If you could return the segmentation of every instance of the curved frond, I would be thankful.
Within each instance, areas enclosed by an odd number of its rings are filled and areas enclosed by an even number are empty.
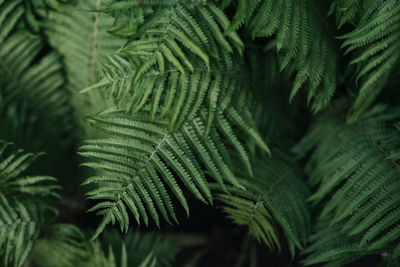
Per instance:
[[[332,2],[331,7],[332,12],[335,10],[337,27],[340,29],[344,24],[349,23],[355,25],[358,23],[360,16],[359,11],[362,7],[365,1],[359,0],[336,0]]]
[[[222,210],[236,223],[240,225],[246,225],[249,229],[250,234],[254,235],[258,240],[263,242],[270,248],[278,247],[280,250],[278,225],[281,227],[287,239],[293,257],[295,248],[302,248],[306,241],[310,230],[310,216],[308,208],[305,204],[305,199],[310,195],[301,172],[294,164],[287,160],[285,155],[278,151],[274,151],[273,157],[268,159],[252,159],[251,163],[254,170],[254,177],[249,176],[239,168],[235,168],[235,174],[239,177],[239,181],[247,190],[241,190],[237,188],[227,188],[232,195],[218,194],[218,199],[224,203]]]

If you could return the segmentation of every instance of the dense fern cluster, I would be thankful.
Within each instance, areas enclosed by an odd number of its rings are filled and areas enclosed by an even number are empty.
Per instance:
[[[400,60],[400,2],[396,0],[338,0],[332,1],[278,0],[7,0],[0,3],[0,265],[5,266],[181,266],[195,266],[215,245],[186,234],[139,233],[138,225],[168,229],[196,214],[197,200],[221,211],[244,238],[240,250],[234,258],[236,266],[257,266],[267,259],[256,253],[262,250],[291,255],[291,259],[307,265],[318,264],[341,266],[368,255],[385,255],[382,264],[400,264],[400,112],[397,94]],[[184,248],[200,245],[209,245],[188,259]],[[116,225],[120,231],[107,229]]]

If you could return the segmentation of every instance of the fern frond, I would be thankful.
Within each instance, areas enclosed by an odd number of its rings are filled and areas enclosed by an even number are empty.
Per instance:
[[[55,178],[47,176],[21,176],[35,159],[38,155],[23,152],[23,150],[9,151],[10,145],[2,140],[0,143],[0,255],[3,266],[21,266],[31,250],[48,215],[55,212],[54,208],[44,202],[46,198],[58,195],[53,191],[59,187],[53,184]],[[36,198],[43,200],[41,204]],[[35,195],[35,199],[31,197]]]
[[[154,121],[145,114],[128,115],[121,112],[115,112],[111,111],[88,119],[94,127],[109,134],[110,138],[88,141],[81,148],[80,154],[91,158],[96,161],[83,164],[102,171],[102,175],[88,178],[84,184],[94,183],[100,186],[87,194],[89,198],[105,200],[94,206],[91,210],[103,215],[103,219],[95,234],[95,238],[108,223],[118,221],[122,230],[128,230],[129,220],[126,206],[134,214],[136,221],[140,222],[140,217],[147,226],[149,214],[159,226],[159,211],[166,222],[177,221],[174,209],[167,189],[173,193],[188,214],[189,208],[180,184],[182,184],[199,199],[205,202],[211,202],[212,198],[205,176],[204,167],[217,182],[224,188],[224,183],[229,183],[237,187],[241,187],[236,178],[230,170],[231,166],[226,158],[226,148],[221,141],[220,134],[227,134],[238,149],[243,148],[231,130],[227,119],[222,114],[217,118],[220,120],[222,133],[213,127],[207,137],[203,136],[206,125],[206,113],[187,122],[178,131],[172,132],[167,128],[168,122],[163,120]],[[253,136],[257,133],[246,124],[248,133]],[[242,154],[245,163],[247,155]]]
[[[356,79],[356,83],[360,83],[359,92],[354,104],[349,112],[348,119],[351,122],[355,121],[374,101],[386,83],[388,77],[391,72],[400,58],[400,5],[398,1],[368,1],[360,12],[360,20],[353,31],[339,37],[344,40],[342,47],[347,49],[345,53],[354,52],[353,58],[350,64],[358,64],[359,70]]]
[[[55,47],[64,57],[70,90],[76,92],[87,86],[96,80],[99,76],[99,66],[105,62],[107,56],[113,53],[122,46],[122,40],[114,37],[106,31],[112,27],[113,19],[100,12],[91,12],[91,10],[100,10],[101,6],[101,1],[91,0],[89,1],[78,1],[78,5],[63,5],[61,12],[50,12],[48,20],[44,26],[51,45]]]
[[[9,151],[10,144],[0,140],[0,189],[3,194],[12,196],[17,193],[24,194],[46,196],[57,196],[57,194],[53,191],[59,187],[53,184],[56,179],[49,176],[20,176],[32,163],[40,154],[26,153],[21,150]]]
[[[310,240],[311,244],[301,253],[308,255],[302,262],[306,265],[324,264],[324,266],[343,266],[358,259],[363,256],[377,252],[367,250],[365,246],[363,247],[357,244],[359,236],[349,236],[341,231],[341,224],[329,225],[329,219],[322,220],[319,220],[314,228],[315,233],[310,236]]]
[[[2,18],[3,22],[7,27],[14,23],[17,23],[28,29],[34,33],[38,33],[41,27],[41,23],[44,18],[47,14],[49,10],[54,9],[59,9],[59,5],[61,1],[64,2],[69,0],[17,0],[13,1],[9,1],[0,3],[0,10],[4,11],[3,15],[8,14]]]
[[[120,235],[115,232],[105,232],[105,238],[101,241],[97,240],[92,243],[89,249],[89,255],[88,259],[78,266],[91,266],[95,267],[100,266],[109,267],[107,266],[124,267],[132,266],[151,267],[168,267],[173,266],[176,254],[181,249],[167,237],[163,237],[161,234],[130,232],[122,239]],[[108,246],[108,257],[101,245],[105,245]]]
[[[38,37],[32,36],[18,26],[24,12],[21,1],[8,1],[0,5],[0,52],[0,92],[2,104],[0,108],[2,114],[12,113],[12,109],[29,109],[31,114],[25,114],[25,116],[35,120],[39,127],[37,128],[46,128],[47,138],[55,137],[59,137],[63,135],[70,134],[74,127],[69,103],[70,97],[64,88],[65,82],[62,72],[62,66],[58,54],[46,51],[44,42]],[[7,130],[7,136],[2,135],[1,138],[16,137],[21,131],[21,124],[16,123],[12,125],[11,120],[5,121],[5,116],[1,117],[3,131]],[[47,150],[43,142],[34,151]],[[13,128],[13,126],[18,127],[18,130]]]
[[[55,266],[60,267],[108,267],[112,266],[117,267],[140,266],[148,267],[150,262],[154,266],[163,266],[167,267],[172,266],[176,255],[180,249],[178,245],[174,244],[170,238],[160,234],[149,233],[129,232],[123,236],[115,231],[111,232],[105,232],[101,240],[97,240],[93,242],[88,242],[86,235],[76,226],[67,224],[55,224],[50,227],[43,237],[38,240],[29,258],[29,262],[32,262],[36,266],[51,267]]]
[[[144,1],[138,8],[153,6],[153,12],[137,30],[127,43],[120,51],[125,53],[131,57],[133,61],[139,62],[133,78],[133,84],[136,84],[141,77],[156,68],[162,75],[169,65],[179,70],[182,74],[193,72],[195,67],[205,68],[210,69],[210,57],[221,58],[224,49],[232,54],[235,48],[241,54],[243,49],[243,44],[238,35],[234,32],[224,35],[223,32],[229,26],[229,21],[225,14],[217,7],[213,3],[201,4],[191,4],[184,1],[177,1],[171,5],[159,5],[150,1]]]
[[[237,224],[247,226],[251,234],[271,248],[276,246],[280,249],[277,224],[281,227],[288,241],[292,256],[294,255],[295,247],[302,248],[307,239],[310,229],[310,215],[307,207],[304,202],[309,193],[305,184],[301,173],[297,167],[287,159],[287,156],[278,151],[274,151],[274,157],[267,159],[252,159],[251,163],[254,170],[254,176],[252,177],[247,174],[240,168],[235,168],[235,174],[239,177],[239,181],[246,189],[245,191],[237,188],[227,188],[232,195],[219,195],[218,199],[224,201],[223,211]]]
[[[245,76],[236,70],[226,70],[222,68],[224,66],[214,65],[211,66],[211,72],[204,68],[196,68],[193,73],[181,74],[177,68],[167,69],[164,74],[155,71],[150,71],[137,82],[133,84],[132,80],[135,76],[135,65],[129,62],[126,58],[119,56],[109,57],[109,64],[103,65],[104,73],[104,77],[98,82],[82,91],[83,93],[96,89],[104,90],[119,108],[127,111],[128,113],[133,114],[146,108],[150,108],[152,118],[169,118],[171,130],[179,129],[183,123],[197,115],[199,109],[205,105],[209,110],[208,129],[215,118],[216,111],[223,111],[233,102],[234,96],[247,89],[240,77]],[[236,58],[231,58],[228,60],[240,64],[240,60]]]
[[[129,231],[128,234],[123,237],[124,245],[127,252],[127,261],[130,266],[137,266],[143,262],[151,253],[152,259],[156,259],[156,266],[174,266],[174,261],[177,254],[181,249],[179,244],[178,244],[170,237],[161,233],[151,232],[145,233],[136,231],[136,232]],[[103,243],[113,244],[113,248],[117,248],[115,253],[119,254],[122,253],[123,247],[119,250],[119,246],[115,245],[121,242],[121,234],[116,231],[107,231],[102,235],[103,239]]]
[[[261,1],[254,1],[238,0],[238,7],[234,19],[229,29],[235,29],[246,21],[245,28],[250,31],[253,38],[258,37],[263,37],[276,36],[276,47],[278,52],[283,51],[282,56],[281,71],[293,60],[296,67],[297,73],[290,96],[290,101],[296,95],[300,88],[304,86],[307,81],[308,95],[307,99],[313,111],[316,112],[327,106],[336,89],[336,71],[337,57],[336,49],[333,39],[333,35],[326,31],[324,18],[320,18],[318,7],[314,3],[306,1],[291,1],[287,0],[271,1],[267,0]]]
[[[63,57],[65,67],[65,71],[68,78],[67,88],[73,94],[72,103],[79,119],[93,113],[106,106],[107,102],[103,96],[97,92],[83,96],[78,97],[76,93],[100,78],[100,68],[101,64],[105,63],[107,57],[117,51],[123,45],[123,40],[114,36],[106,31],[111,30],[114,19],[106,14],[96,11],[101,9],[105,3],[99,0],[78,0],[76,5],[68,4],[63,4],[58,12],[56,10],[49,12],[48,18],[44,23],[44,31],[48,38],[50,43]],[[82,121],[78,121],[84,125]]]
[[[43,215],[45,210],[41,209],[41,205],[35,205],[31,203],[23,203],[12,198],[8,199],[0,192],[0,250],[1,262],[3,266],[13,266],[18,267],[22,265],[32,248],[38,236],[40,229],[40,225],[44,220]]]
[[[280,250],[278,235],[274,221],[269,211],[264,207],[263,202],[256,202],[235,196],[220,194],[222,195],[217,195],[217,200],[221,201],[225,204],[222,208],[224,213],[228,214],[228,218],[229,218],[237,224],[247,226],[250,234],[254,236],[259,242],[263,242],[269,246],[267,247],[273,248],[276,246]]]
[[[310,184],[318,187],[309,199],[316,204],[324,202],[319,220],[329,221],[329,226],[340,224],[340,232],[352,239],[350,251],[363,251],[363,254],[390,251],[398,243],[400,238],[399,225],[400,211],[398,191],[400,190],[399,167],[396,156],[400,147],[400,134],[397,128],[393,127],[393,122],[397,120],[400,114],[398,108],[368,117],[353,125],[345,125],[336,119],[326,118],[311,131],[295,149],[299,151],[309,151],[314,146],[317,146],[307,166],[310,171]],[[332,248],[332,252],[327,248],[325,253],[332,253],[337,248]],[[311,259],[318,256],[311,254]],[[344,248],[343,253],[347,253]],[[332,237],[326,236],[327,239]]]
[[[335,10],[337,27],[340,29],[344,24],[349,23],[356,25],[358,22],[360,15],[360,9],[363,8],[363,4],[367,1],[355,0],[335,0],[331,5],[331,11]]]
[[[77,226],[66,224],[55,224],[50,226],[46,229],[45,233],[36,243],[29,257],[29,261],[33,263],[34,266],[53,267],[53,266],[64,267],[81,266],[89,256],[88,243],[85,236]]]

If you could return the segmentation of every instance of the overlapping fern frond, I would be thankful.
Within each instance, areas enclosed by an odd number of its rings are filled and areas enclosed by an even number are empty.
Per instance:
[[[273,151],[273,157],[265,159],[254,159],[251,161],[254,172],[254,176],[250,176],[244,172],[239,168],[235,168],[235,173],[238,177],[239,181],[247,190],[242,190],[238,188],[229,188],[228,191],[233,195],[222,194],[218,194],[218,199],[224,203],[222,209],[236,224],[248,226],[250,234],[254,235],[258,240],[263,242],[272,248],[276,246],[280,249],[278,229],[278,224],[283,231],[288,242],[293,257],[295,248],[302,248],[306,242],[310,229],[310,216],[308,208],[305,204],[305,200],[310,194],[301,171],[292,163],[288,161],[287,156],[278,151]]]
[[[359,8],[357,14],[352,11],[350,15],[344,11],[338,10],[339,16],[349,17],[360,16],[353,30],[339,37],[344,40],[341,48],[346,48],[345,54],[352,52],[353,56],[352,60],[349,64],[356,64],[357,68],[356,84],[360,84],[358,94],[352,109],[350,110],[348,120],[353,121],[371,105],[385,85],[389,75],[396,65],[400,58],[400,3],[396,0],[382,0],[378,1],[363,1],[363,8]],[[359,1],[352,1],[356,3],[350,5],[355,6],[360,5]]]
[[[235,97],[242,93],[243,94],[248,85],[243,81],[247,79],[244,68],[239,72],[238,66],[244,66],[242,61],[238,58],[228,56],[229,62],[235,62],[236,69],[226,69],[223,64],[211,64],[211,71],[204,68],[196,68],[194,73],[183,74],[176,68],[169,69],[163,74],[155,70],[146,74],[137,83],[131,82],[134,78],[137,69],[135,65],[131,63],[123,56],[115,56],[109,58],[109,64],[104,65],[104,78],[97,83],[83,90],[88,91],[95,89],[100,89],[106,92],[118,108],[132,114],[147,108],[151,109],[150,113],[152,118],[169,119],[169,126],[171,130],[179,129],[183,123],[194,118],[202,107],[206,106],[209,110],[208,114],[207,131],[211,125],[217,113],[222,112],[232,104]]]
[[[40,176],[26,175],[22,176],[38,155],[29,153],[25,153],[21,150],[11,150],[11,145],[1,140],[0,145],[0,252],[1,264],[4,266],[21,266],[28,255],[34,244],[45,221],[55,210],[48,204],[46,204],[46,199],[57,196],[54,191],[58,186],[54,185],[55,178],[47,176]]]
[[[343,255],[348,254],[345,259],[353,259],[363,254],[388,252],[390,255],[400,240],[400,199],[398,193],[400,189],[399,171],[400,131],[392,124],[398,120],[400,113],[398,108],[381,113],[382,108],[376,108],[377,114],[372,115],[353,125],[343,125],[337,117],[330,118],[326,117],[318,123],[295,149],[304,153],[316,146],[307,167],[310,174],[309,184],[317,189],[309,199],[315,204],[323,204],[320,216],[320,232],[325,228],[341,226],[337,230],[323,234],[317,233],[316,244],[311,247],[312,254],[308,257],[307,262],[312,263],[338,260],[339,263],[344,261]],[[338,247],[320,245],[331,239],[341,238],[337,234],[344,235],[343,243],[335,242]]]
[[[223,34],[230,22],[224,13],[216,6],[211,1],[205,4],[187,1],[173,1],[161,4],[153,1],[144,1],[135,7],[138,9],[151,7],[152,12],[147,17],[143,24],[139,24],[137,29],[126,44],[121,51],[131,56],[134,61],[139,63],[133,79],[134,84],[139,80],[142,75],[153,69],[152,66],[157,66],[157,70],[162,74],[171,64],[183,74],[187,72],[193,72],[195,67],[210,67],[210,58],[222,59],[227,51],[231,53],[235,50],[241,54],[243,49],[243,44],[236,32],[232,32],[226,35]],[[113,11],[124,8],[128,3],[121,2],[121,7],[116,3],[108,9]]]
[[[248,173],[252,172],[244,143],[239,135],[243,134],[248,136],[249,140],[263,149],[269,151],[256,129],[245,103],[249,93],[244,90],[245,84],[239,77],[237,72],[242,64],[240,60],[226,53],[222,53],[226,60],[219,64],[213,62],[209,64],[199,63],[202,59],[193,59],[196,64],[193,72],[182,71],[181,66],[172,62],[154,67],[152,62],[143,72],[143,64],[149,63],[154,51],[142,55],[128,52],[124,47],[126,55],[110,57],[109,64],[104,66],[104,78],[86,90],[100,88],[104,89],[117,106],[119,111],[111,115],[91,117],[90,122],[96,127],[111,134],[111,139],[89,141],[81,150],[81,154],[100,161],[85,164],[101,171],[105,176],[89,178],[86,183],[96,183],[99,187],[88,194],[90,198],[108,200],[101,202],[92,209],[103,215],[103,220],[95,235],[96,237],[108,223],[120,222],[122,230],[127,230],[129,220],[125,206],[129,207],[138,222],[140,216],[147,225],[149,214],[159,226],[159,213],[169,222],[177,220],[169,195],[167,191],[171,190],[188,214],[189,210],[180,183],[199,199],[205,202],[211,202],[212,198],[206,179],[206,174],[214,179],[224,188],[226,182],[240,186],[231,170],[231,165],[226,146],[232,146],[238,153]],[[155,11],[155,18],[160,19],[158,12],[178,12],[181,16],[189,6],[168,5]],[[155,43],[161,45],[170,38],[179,38],[169,34]],[[113,174],[116,170],[119,174],[119,178],[110,184]],[[157,31],[172,30],[162,23]],[[206,10],[206,6],[197,5],[191,8]],[[144,41],[149,35],[142,33]],[[142,27],[144,33],[147,28],[145,23]],[[231,62],[240,62],[236,66]],[[188,64],[183,69],[190,69]],[[183,38],[180,43],[185,45]]]
[[[208,130],[215,116],[215,112],[222,101],[224,106],[228,106],[232,94],[237,91],[238,83],[234,76],[238,73],[241,58],[232,56],[232,47],[236,47],[237,51],[242,51],[243,46],[237,34],[233,33],[225,37],[222,33],[230,23],[223,12],[211,3],[204,4],[184,1],[177,1],[163,5],[145,1],[134,8],[139,9],[151,8],[146,23],[138,25],[138,29],[129,39],[127,43],[120,51],[123,55],[110,57],[109,62],[103,66],[104,74],[102,79],[83,91],[90,91],[97,88],[103,88],[119,108],[134,113],[150,104],[152,108],[152,116],[163,118],[167,115],[170,119],[170,125],[171,129],[177,129],[188,119],[193,118],[203,103],[207,103],[209,108]],[[112,4],[107,10],[112,14],[129,3]]]

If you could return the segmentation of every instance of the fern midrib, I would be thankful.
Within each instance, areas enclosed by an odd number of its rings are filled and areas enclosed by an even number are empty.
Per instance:
[[[254,203],[253,202],[253,206],[250,212],[250,216],[248,216],[248,219],[246,225],[251,225],[251,222],[255,221],[255,215],[256,217],[257,207],[258,209],[259,205],[263,205],[265,203],[262,201],[258,201]]]
[[[256,201],[258,202],[254,203],[250,213],[252,215],[250,216],[249,217],[248,222],[250,223],[254,218],[256,214],[257,209],[259,205],[263,205],[265,203],[262,201]]]

